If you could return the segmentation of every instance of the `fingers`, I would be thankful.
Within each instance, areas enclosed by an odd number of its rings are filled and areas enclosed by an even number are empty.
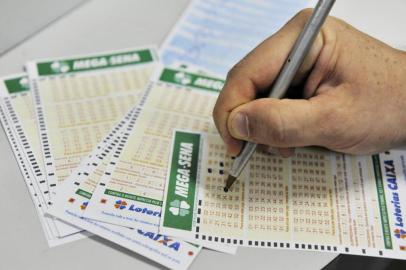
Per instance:
[[[293,156],[295,151],[294,152],[294,148],[279,148],[278,150],[280,155],[285,158]]]
[[[285,158],[293,156],[295,152],[295,149],[293,148],[276,148],[261,144],[259,144],[257,149],[258,149],[266,153],[278,156],[281,156]]]
[[[293,100],[285,99],[281,100],[265,98],[263,99],[258,99],[242,105],[231,111],[227,124],[228,130],[231,136],[239,140],[252,141],[260,144],[264,144],[274,148],[279,148],[279,151],[282,156],[289,156],[293,152],[290,148],[320,144],[321,140],[322,131],[320,126],[322,114],[326,114],[323,111],[325,107],[322,98],[315,98],[308,100]],[[327,127],[323,124],[323,128]]]
[[[227,123],[231,111],[235,108],[239,106],[255,99],[258,93],[267,92],[277,76],[289,53],[296,39],[303,27],[310,13],[306,11],[297,15],[289,22],[277,33],[262,43],[237,64],[229,73],[224,87],[216,103],[213,113],[214,121],[219,132],[227,146],[228,152],[232,155],[237,155],[241,148],[242,142],[232,137],[227,127]],[[306,58],[298,73],[296,81],[303,79],[314,64],[321,49],[323,44],[322,38],[318,37],[309,54]]]
[[[268,147],[268,148],[267,152],[271,154],[281,156],[285,158],[286,158],[290,157],[294,155],[295,149],[293,148],[280,148]]]

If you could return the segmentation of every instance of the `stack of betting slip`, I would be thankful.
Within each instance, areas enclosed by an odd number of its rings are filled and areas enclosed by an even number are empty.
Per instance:
[[[107,168],[107,162],[116,157],[113,152],[121,148],[119,141],[125,136],[125,132],[132,124],[133,118],[140,113],[136,106],[141,100],[152,73],[157,65],[156,49],[152,47],[145,47],[83,56],[32,61],[27,64],[28,75],[22,74],[3,78],[1,82],[1,117],[2,123],[16,156],[36,206],[50,246],[81,239],[92,233],[103,237],[173,269],[186,269],[199,252],[202,247],[158,233],[158,227],[146,220],[134,223],[130,226],[120,226],[82,218],[95,188]]]
[[[201,250],[202,246],[160,233],[159,226],[167,160],[170,147],[170,134],[160,134],[159,122],[165,120],[164,111],[158,113],[163,117],[151,116],[147,122],[155,121],[155,126],[149,129],[151,134],[141,138],[143,144],[134,151],[125,151],[133,145],[134,125],[150,93],[155,92],[153,79],[164,69],[158,66],[156,48],[145,47],[71,57],[31,61],[26,66],[28,73],[3,78],[1,84],[1,110],[2,122],[34,200],[50,246],[56,245],[85,237],[93,233],[125,247],[173,269],[186,269]],[[235,254],[236,246],[208,243],[208,247]],[[92,207],[107,207],[92,219],[84,214]],[[176,72],[176,80],[187,81],[179,76],[184,70],[165,69],[171,77]],[[157,101],[173,100],[176,96],[167,96],[167,100],[154,95]],[[207,109],[202,117],[208,127],[209,117]],[[135,176],[138,182],[137,187],[128,185]],[[132,167],[148,163],[152,165],[143,167],[137,170]],[[127,217],[125,213],[138,213],[136,217]],[[98,198],[101,191],[107,198]],[[158,94],[162,96],[162,88]],[[133,193],[131,188],[137,188]],[[105,186],[110,188],[102,190]]]
[[[252,34],[250,29],[234,23],[225,28],[212,16],[201,0],[192,2],[160,50],[161,60],[155,48],[150,46],[81,55],[29,61],[26,65],[26,73],[3,77],[0,81],[0,113],[1,121],[35,206],[50,247],[85,238],[93,233],[172,269],[187,269],[203,247],[234,255],[238,246],[331,252],[406,259],[406,230],[403,225],[406,193],[405,152],[395,150],[372,156],[348,156],[316,148],[297,149],[295,156],[285,159],[257,151],[238,181],[227,194],[222,191],[232,162],[213,123],[212,112],[216,100],[224,84],[224,70],[250,49],[234,46],[234,31]],[[243,5],[251,7],[250,13],[237,4],[226,4],[216,0],[216,10],[227,16],[230,9],[244,21],[257,19],[266,6],[246,1]],[[212,33],[205,20],[196,20],[196,15],[209,18],[218,28]],[[192,39],[189,32],[193,28],[198,33],[205,32],[207,39]],[[226,38],[217,43],[209,35],[216,37],[220,34]],[[262,36],[252,36],[255,45]],[[229,44],[231,49],[224,49],[224,44]]]

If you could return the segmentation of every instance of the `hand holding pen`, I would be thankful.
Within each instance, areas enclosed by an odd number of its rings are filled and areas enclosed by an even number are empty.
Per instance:
[[[239,154],[245,141],[266,145],[270,148],[278,150],[282,156],[290,156],[294,147],[317,145],[336,151],[354,154],[375,153],[402,144],[406,141],[405,112],[398,100],[406,100],[406,93],[403,89],[406,84],[406,53],[394,49],[362,33],[340,20],[328,17],[294,76],[291,84],[299,89],[303,99],[286,99],[266,98],[256,99],[258,95],[269,93],[294,46],[295,42],[312,14],[312,10],[305,10],[294,17],[281,30],[258,46],[230,71],[225,86],[218,99],[213,114],[216,125],[231,155],[235,156]],[[383,116],[386,121],[379,121]]]

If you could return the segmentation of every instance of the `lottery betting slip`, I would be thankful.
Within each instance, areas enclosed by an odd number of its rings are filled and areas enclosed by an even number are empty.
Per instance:
[[[254,0],[237,0],[233,1],[213,0],[193,0],[187,7],[178,21],[165,40],[160,49],[161,60],[166,65],[171,65],[177,61],[196,65],[221,75],[225,76],[229,69],[265,39],[274,33],[281,27],[293,16],[303,8],[313,6],[315,1],[279,0],[268,1]]]
[[[148,81],[156,62],[156,56],[155,49],[147,47],[68,58],[48,59],[31,62],[27,64],[31,86],[33,90],[37,120],[39,126],[41,146],[51,201],[57,185],[64,181],[80,163],[81,160],[89,154],[99,141],[101,141],[114,124],[122,118],[127,111],[137,103],[139,95]]]
[[[25,74],[19,74],[6,77],[0,80],[0,97],[1,121],[19,166],[43,228],[48,245],[51,247],[84,238],[88,233],[83,233],[71,235],[61,238],[59,236],[58,229],[62,227],[69,227],[67,224],[44,215],[46,210],[49,206],[47,184],[45,183],[44,168],[41,162],[40,145],[38,137],[38,131],[36,123],[32,98],[32,94],[29,87],[28,78]]]
[[[92,162],[88,164],[86,158],[82,163],[67,180],[58,187],[57,192],[53,206],[48,211],[48,213],[65,221],[97,235],[142,255],[167,267],[173,269],[187,269],[191,263],[200,251],[201,247],[151,231],[140,225],[136,226],[132,229],[125,227],[104,223],[82,217],[86,210],[98,179],[103,171],[109,159],[114,156],[119,142],[120,136],[126,136],[127,130],[132,124],[133,118],[137,116],[138,111],[133,109],[117,124],[113,128],[104,139],[93,151],[88,157]]]
[[[323,251],[372,256],[406,259],[405,203],[406,189],[406,152],[395,150],[372,156],[350,156],[314,148],[298,149],[293,157],[286,159],[260,152],[256,152],[241,176],[228,193],[222,191],[233,159],[226,155],[225,147],[219,135],[177,131],[172,142],[171,163],[167,177],[160,232],[188,239],[204,239],[210,241],[252,247],[297,249]]]
[[[211,112],[218,93],[223,84],[222,80],[204,75],[189,72],[182,69],[166,68],[157,69],[155,77],[149,85],[137,108],[139,112],[127,136],[122,136],[116,153],[112,157],[101,178],[84,213],[84,217],[105,222],[132,228],[139,224],[157,232],[161,213],[161,206],[170,145],[172,128],[180,126],[208,132],[211,120]],[[216,250],[235,254],[236,248],[229,245],[210,243],[198,243]]]

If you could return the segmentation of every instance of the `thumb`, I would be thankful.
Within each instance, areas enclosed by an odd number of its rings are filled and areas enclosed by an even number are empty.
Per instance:
[[[321,129],[319,124],[321,102],[315,100],[315,98],[307,100],[301,99],[300,100],[263,98],[252,101],[239,106],[230,113],[227,123],[228,130],[232,137],[243,140],[257,142],[256,143],[268,145],[272,147],[280,147],[284,148],[291,147],[299,147],[319,144],[320,131]]]

